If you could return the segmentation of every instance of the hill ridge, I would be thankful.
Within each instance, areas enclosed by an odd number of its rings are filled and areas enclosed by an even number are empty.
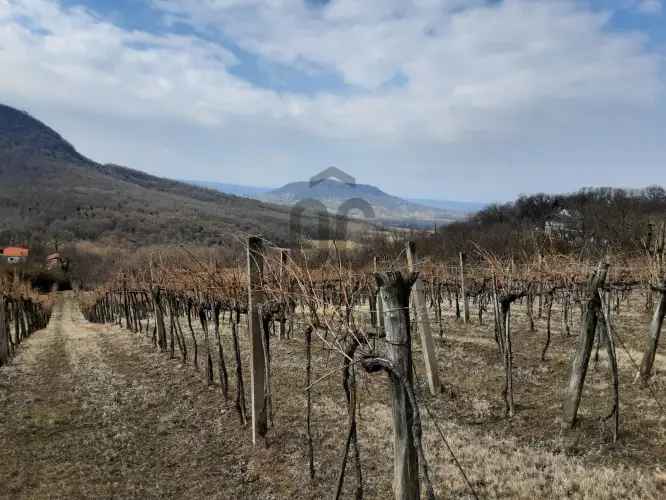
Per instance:
[[[290,209],[251,199],[224,194],[218,191],[163,178],[124,166],[98,163],[83,156],[55,130],[23,111],[0,103],[0,242],[29,241],[35,238],[57,238],[62,241],[87,239],[140,244],[191,243],[218,245],[238,234],[260,235],[282,244],[289,242]],[[317,216],[307,214],[303,217],[304,237],[314,234],[318,225]]]
[[[52,128],[35,118],[27,111],[14,108],[0,103],[0,150],[17,152],[21,151],[25,154],[33,154],[41,153],[57,158],[66,159],[87,164],[95,163],[78,152],[75,147]]]

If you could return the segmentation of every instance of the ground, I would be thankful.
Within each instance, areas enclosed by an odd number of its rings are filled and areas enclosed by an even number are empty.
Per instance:
[[[49,328],[31,337],[22,347],[12,366],[1,371],[0,382],[0,476],[3,484],[1,494],[9,498],[256,498],[268,486],[247,467],[252,451],[245,440],[236,438],[239,432],[236,420],[225,415],[216,390],[206,388],[195,374],[168,362],[143,344],[143,339],[84,322],[74,300],[59,301]]]
[[[208,388],[199,369],[155,350],[148,337],[113,326],[93,325],[83,320],[74,296],[60,296],[50,326],[24,342],[12,364],[0,370],[0,495],[4,498],[330,498],[334,492],[346,430],[346,411],[339,373],[324,379],[313,390],[313,425],[316,478],[308,479],[305,441],[304,348],[301,336],[272,343],[274,420],[266,446],[252,447],[250,429],[241,427],[231,401],[226,403],[218,383]],[[622,380],[622,435],[614,446],[602,417],[609,410],[608,377],[603,352],[597,368],[590,371],[581,409],[581,422],[577,431],[561,434],[559,423],[561,394],[575,337],[561,335],[559,315],[554,316],[553,343],[546,362],[539,361],[545,322],[537,321],[538,332],[532,334],[517,311],[514,322],[516,417],[505,419],[501,397],[502,371],[489,325],[462,325],[449,315],[444,320],[444,339],[436,342],[445,393],[431,397],[422,383],[417,387],[423,404],[424,442],[434,484],[440,498],[469,498],[469,492],[434,424],[438,423],[481,498],[664,498],[664,464],[666,460],[665,418],[650,394],[633,384],[633,369],[624,350],[618,348]],[[387,384],[383,375],[360,376],[360,414],[359,429],[365,498],[391,498],[392,446]],[[617,325],[630,355],[638,356],[648,317],[638,312],[621,316]],[[339,357],[314,340],[313,375],[315,381],[340,365]],[[234,375],[230,336],[224,328],[224,347],[233,395]],[[665,359],[659,354],[654,388],[663,399]],[[249,388],[247,343],[244,330],[240,331],[246,384]],[[343,498],[352,498],[353,474],[350,468]],[[422,382],[422,361],[416,342],[415,363]]]

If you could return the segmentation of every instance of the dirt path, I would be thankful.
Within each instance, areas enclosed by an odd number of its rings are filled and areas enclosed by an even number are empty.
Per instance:
[[[82,317],[74,300],[63,296],[57,306],[49,328],[36,334],[23,344],[14,362],[0,372],[0,498],[271,498],[270,487],[248,468],[247,457],[252,455],[238,436],[237,420],[225,415],[217,397],[213,397],[197,376],[175,363],[167,363],[139,338],[111,333],[113,328],[88,324]]]

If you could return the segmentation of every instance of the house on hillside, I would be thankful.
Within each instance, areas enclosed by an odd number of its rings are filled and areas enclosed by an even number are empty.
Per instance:
[[[2,250],[2,262],[9,264],[19,264],[25,262],[29,256],[29,249],[24,247],[7,247]]]
[[[62,262],[63,262],[62,258],[60,254],[56,252],[47,256],[46,260],[46,264],[47,270],[52,270],[62,266]]]
[[[583,231],[582,217],[577,212],[566,209],[562,209],[545,222],[544,227],[544,231],[548,236],[571,240],[576,238],[582,235]]]

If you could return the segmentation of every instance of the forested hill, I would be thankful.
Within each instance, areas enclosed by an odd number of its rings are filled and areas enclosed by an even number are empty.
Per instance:
[[[27,112],[18,110],[5,105],[0,104],[0,153],[5,157],[9,155],[26,160],[31,159],[47,159],[83,165],[88,165],[94,163],[77,152],[75,148],[55,131],[32,117]]]
[[[628,253],[643,252],[643,241],[650,236],[650,223],[655,226],[666,221],[666,190],[660,186],[652,186],[642,189],[622,189],[606,187],[586,188],[574,193],[557,195],[541,194],[522,196],[513,202],[490,205],[464,221],[454,223],[440,229],[437,234],[424,243],[434,249],[445,249],[453,255],[462,249],[473,253],[477,245],[498,255],[520,255],[522,251],[533,252],[536,246],[558,252],[602,252],[607,245]]]
[[[62,241],[83,239],[144,244],[179,243],[218,244],[234,235],[249,233],[263,235],[277,242],[285,242],[289,236],[290,209],[157,177],[125,167],[98,164],[78,153],[74,147],[53,130],[23,111],[0,105],[0,244],[14,242],[29,242],[37,238],[56,238]],[[317,217],[305,215],[302,219],[306,234],[310,227],[314,233],[318,223]]]

